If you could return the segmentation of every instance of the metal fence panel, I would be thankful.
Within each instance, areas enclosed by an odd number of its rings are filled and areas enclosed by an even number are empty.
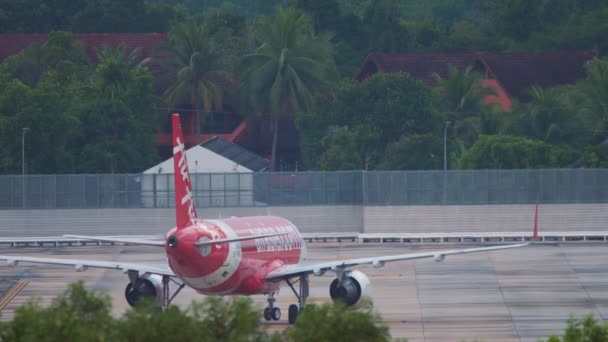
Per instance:
[[[198,206],[206,207],[321,205],[428,205],[451,204],[521,204],[538,202],[547,203],[608,203],[608,169],[552,169],[548,170],[469,170],[437,171],[382,171],[263,173],[197,173],[191,175],[194,197]],[[0,208],[147,208],[164,208],[175,206],[173,174],[111,174],[83,175],[8,175],[0,175]]]

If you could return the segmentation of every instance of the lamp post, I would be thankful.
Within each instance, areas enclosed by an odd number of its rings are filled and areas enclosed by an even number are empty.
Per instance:
[[[448,126],[452,123],[449,121],[445,121],[444,125],[443,146],[443,200],[443,204],[447,203],[446,202],[447,180],[447,132]]]
[[[22,208],[25,209],[26,205],[26,188],[25,167],[25,133],[30,130],[28,127],[24,127],[23,129],[22,127]]]

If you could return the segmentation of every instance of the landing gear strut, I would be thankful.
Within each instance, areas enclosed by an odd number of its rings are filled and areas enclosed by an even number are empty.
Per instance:
[[[288,311],[288,321],[291,325],[295,324],[297,317],[304,307],[307,299],[309,295],[309,283],[308,274],[300,274],[296,281],[285,280],[298,300],[298,304],[290,304]],[[299,291],[296,291],[294,286],[297,282],[299,286]]]
[[[274,306],[274,302],[277,300],[274,298],[275,294],[274,292],[268,294],[268,299],[267,297],[268,305],[269,306],[264,309],[264,318],[267,322],[268,321],[272,320],[277,321],[279,320],[281,316],[281,312],[279,308]]]
[[[180,283],[176,281],[170,276],[164,275],[162,278],[163,291],[161,307],[162,310],[165,311],[180,291],[185,287],[185,283]],[[170,281],[179,286],[171,296],[170,291],[169,283]]]

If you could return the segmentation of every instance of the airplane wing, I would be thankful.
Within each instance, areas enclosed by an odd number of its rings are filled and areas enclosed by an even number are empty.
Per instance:
[[[152,265],[119,262],[113,261],[84,260],[53,258],[19,256],[0,255],[0,260],[6,261],[9,266],[17,266],[18,263],[22,262],[69,266],[74,266],[76,271],[80,272],[85,271],[90,267],[120,270],[125,272],[130,271],[137,271],[142,273],[146,273],[171,276],[172,277],[176,275],[167,267]]]
[[[361,265],[372,265],[375,267],[381,267],[387,262],[409,260],[433,257],[437,261],[442,261],[448,255],[452,255],[509,249],[522,247],[530,245],[530,243],[499,246],[484,247],[450,250],[444,250],[429,252],[405,254],[386,256],[373,257],[350,259],[316,263],[304,263],[292,265],[285,265],[270,272],[266,275],[266,279],[270,280],[274,280],[290,278],[297,275],[314,273],[316,275],[321,275],[329,270],[333,271],[346,269]]]

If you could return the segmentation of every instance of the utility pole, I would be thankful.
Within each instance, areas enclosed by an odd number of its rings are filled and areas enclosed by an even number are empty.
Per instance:
[[[26,207],[26,187],[25,166],[25,133],[30,130],[28,127],[24,127],[23,129],[22,127],[22,208],[25,209]]]
[[[452,123],[449,121],[445,121],[444,125],[443,146],[443,195],[443,199],[442,203],[445,204],[446,203],[447,181],[447,132],[448,126]]]

